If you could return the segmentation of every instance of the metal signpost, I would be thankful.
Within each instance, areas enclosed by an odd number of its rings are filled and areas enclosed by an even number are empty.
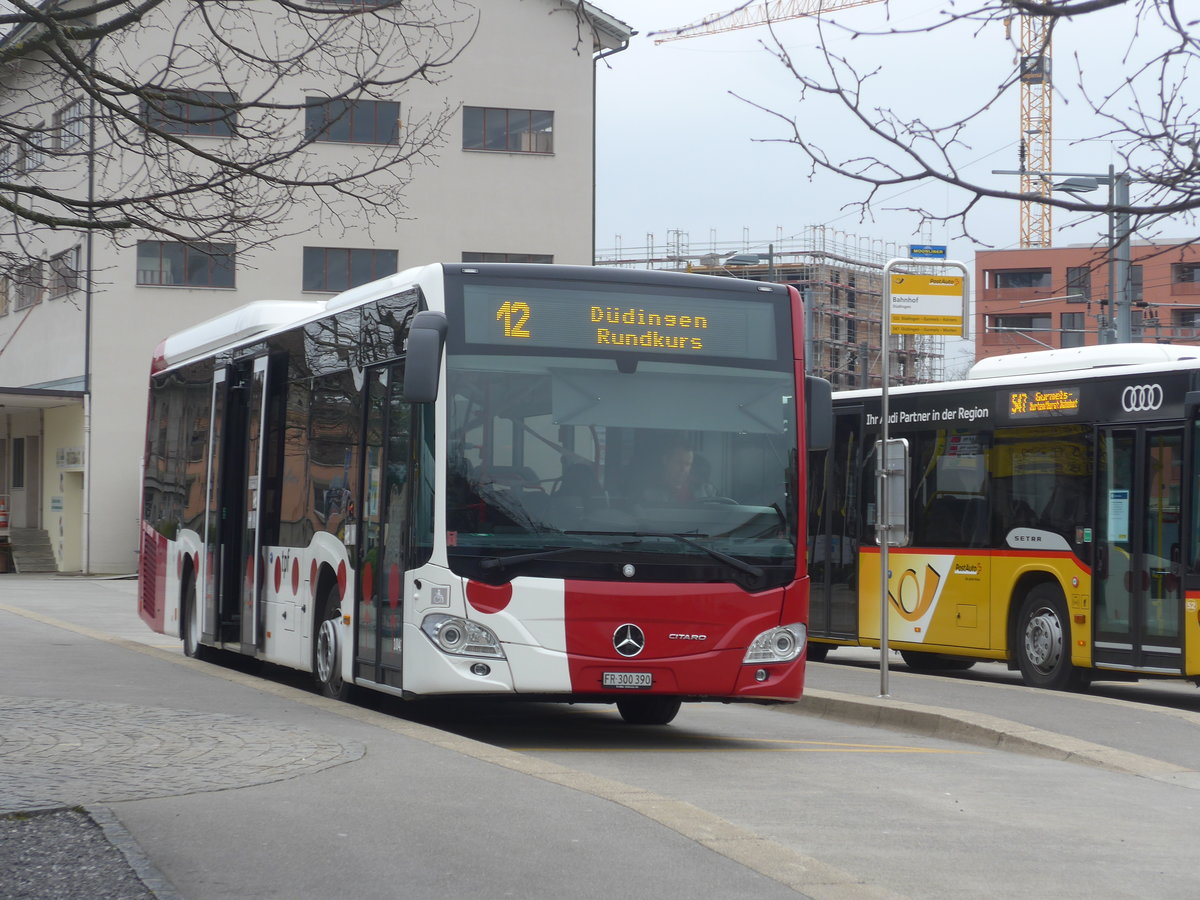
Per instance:
[[[908,542],[907,513],[907,443],[890,441],[889,381],[890,377],[888,346],[891,335],[943,335],[969,337],[969,268],[963,263],[920,254],[918,259],[896,258],[888,261],[883,270],[882,336],[880,361],[881,381],[881,439],[877,449],[877,542],[880,547],[880,697],[889,697],[888,668],[889,595],[889,546],[902,546]],[[923,268],[958,269],[962,275],[933,275],[912,273],[913,268]],[[897,491],[898,498],[890,498],[893,477],[901,475],[903,491]],[[902,509],[893,511],[894,500],[899,500]]]

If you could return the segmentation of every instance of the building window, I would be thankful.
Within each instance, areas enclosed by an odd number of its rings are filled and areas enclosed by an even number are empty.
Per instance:
[[[1200,310],[1191,309],[1189,310],[1176,311],[1174,314],[1174,323],[1179,329],[1200,330]]]
[[[306,134],[309,140],[327,142],[339,142],[381,144],[399,144],[399,102],[366,100],[335,100],[319,97],[306,97]]]
[[[67,150],[84,142],[86,134],[86,124],[84,114],[84,103],[80,100],[74,100],[62,109],[55,113],[53,121],[53,135],[55,147],[60,150]]]
[[[511,263],[553,264],[554,258],[552,254],[503,253],[487,252],[462,252],[462,262],[469,263],[502,262]]]
[[[1060,317],[1061,327],[1061,347],[1065,348],[1085,346],[1085,313],[1072,313],[1062,313]]]
[[[1140,301],[1144,299],[1143,292],[1143,265],[1129,265],[1130,279],[1129,298],[1130,302]]]
[[[14,275],[16,294],[15,309],[20,310],[34,306],[41,301],[44,290],[44,284],[43,263],[39,260],[25,265],[18,268]]]
[[[161,241],[141,241],[137,247],[137,285],[152,285],[221,288],[233,288],[236,260],[235,244],[196,243],[190,244]]]
[[[7,278],[0,278],[0,317],[7,316],[9,312],[9,282]]]
[[[1200,263],[1176,263],[1171,266],[1172,283],[1193,283],[1200,282]]]
[[[1087,299],[1091,299],[1091,267],[1068,267],[1066,271],[1067,280],[1065,292],[1069,295],[1075,295]]]
[[[537,153],[553,153],[553,111],[538,110],[464,107],[463,122],[463,148],[470,150]]]
[[[1044,314],[1006,315],[987,315],[987,331],[1015,331],[1026,332],[1049,331],[1051,327],[1051,317],[1049,313]]]
[[[1051,269],[1027,269],[1025,270],[997,270],[989,273],[996,289],[1037,289],[1050,290],[1052,283]]]
[[[31,171],[42,166],[46,160],[45,144],[49,141],[44,122],[40,122],[30,130],[27,138],[28,142],[24,150],[22,163],[20,167],[22,171]]]
[[[76,290],[78,286],[79,274],[79,248],[75,247],[49,258],[49,273],[48,294],[49,298],[53,299],[64,296]]]
[[[236,99],[232,93],[215,91],[171,91],[170,96],[143,102],[143,116],[148,127],[167,133],[200,136],[228,137],[235,133],[237,125],[237,112],[234,106]]]
[[[303,258],[303,291],[340,291],[366,283],[396,272],[398,263],[398,251],[392,250],[305,247]]]

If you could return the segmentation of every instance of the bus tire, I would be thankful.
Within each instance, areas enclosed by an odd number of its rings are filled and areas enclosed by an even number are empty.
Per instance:
[[[332,584],[327,591],[322,604],[313,646],[313,677],[322,696],[341,701],[349,700],[352,692],[352,686],[346,683],[341,674],[341,655],[343,648],[339,590],[336,584]]]
[[[823,662],[832,648],[830,644],[814,643],[810,641],[807,647],[807,661],[812,662]]]
[[[975,666],[975,660],[951,655],[921,651],[901,650],[900,655],[906,665],[914,671],[934,672],[965,671]]]
[[[624,721],[629,724],[642,725],[667,725],[674,719],[681,706],[681,698],[668,696],[640,696],[617,699],[617,708]]]
[[[201,643],[202,622],[198,604],[195,578],[187,577],[182,603],[182,633],[184,654],[188,657],[202,661],[211,660],[213,651]]]
[[[1032,588],[1022,604],[1016,636],[1016,652],[1023,679],[1028,685],[1051,690],[1077,690],[1087,685],[1086,672],[1073,666],[1070,659],[1070,627],[1064,596],[1056,584],[1044,582]]]

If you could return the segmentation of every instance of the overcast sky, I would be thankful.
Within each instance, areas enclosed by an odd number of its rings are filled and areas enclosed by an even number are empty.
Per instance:
[[[825,173],[811,178],[802,150],[779,141],[790,127],[732,94],[800,119],[830,147],[848,154],[871,151],[845,115],[813,101],[799,105],[796,81],[763,46],[772,36],[762,27],[655,45],[647,33],[696,21],[710,13],[737,5],[726,0],[597,0],[597,5],[639,31],[629,49],[614,56],[598,72],[598,143],[597,249],[645,247],[650,232],[661,249],[671,231],[685,232],[691,251],[707,250],[712,241],[740,241],[747,233],[758,250],[765,241],[802,234],[807,226],[824,225],[866,238],[904,245],[928,242],[950,245],[950,256],[970,263],[979,244],[959,238],[957,228],[939,225],[919,232],[916,216],[887,209],[921,203],[943,213],[963,201],[943,187],[887,190],[873,204],[873,220],[864,221],[844,204],[864,196],[863,188]],[[1000,23],[908,38],[849,38],[828,27],[824,32],[831,45],[864,69],[878,64],[886,76],[874,82],[873,102],[948,122],[985,101],[1011,72],[1015,52]],[[1105,141],[1079,141],[1102,130],[1076,89],[1081,65],[1092,89],[1103,90],[1105,76],[1119,81],[1132,24],[1120,10],[1060,27],[1055,38],[1054,170],[1103,172],[1117,159]],[[1017,169],[1020,120],[1016,87],[994,102],[985,120],[967,134],[969,173],[1005,189],[1020,189],[1017,176],[991,176],[991,169]],[[907,0],[897,4],[878,3],[836,13],[832,20],[867,31],[927,23],[952,0]],[[996,202],[986,205],[969,220],[973,235],[995,248],[1018,247],[1019,215],[1016,203]],[[816,21],[799,18],[775,29],[799,65],[818,65]],[[1054,211],[1055,243],[1096,242],[1106,227],[1104,220],[1083,222],[1078,214]]]

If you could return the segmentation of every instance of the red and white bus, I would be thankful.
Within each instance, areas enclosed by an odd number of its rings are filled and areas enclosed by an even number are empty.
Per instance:
[[[167,338],[153,359],[144,473],[140,613],[154,630],[180,636],[192,657],[223,650],[310,672],[325,695],[344,698],[356,685],[399,695],[494,694],[579,702],[615,702],[627,722],[667,723],[685,700],[795,701],[802,693],[809,593],[805,527],[806,449],[827,442],[832,420],[827,382],[804,377],[801,302],[794,288],[713,276],[564,266],[447,264],[411,269],[328,299],[253,303]]]

